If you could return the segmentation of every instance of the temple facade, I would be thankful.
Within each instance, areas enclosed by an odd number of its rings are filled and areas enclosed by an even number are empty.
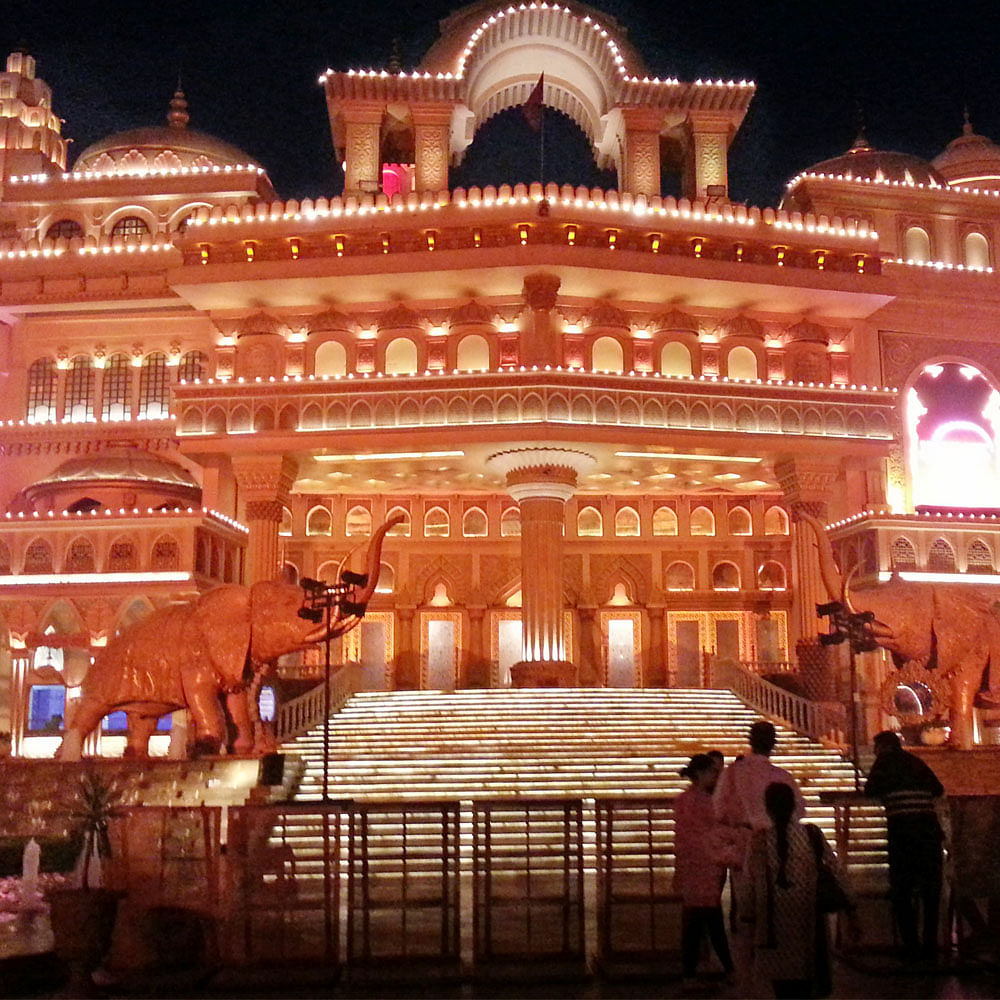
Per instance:
[[[328,70],[320,79],[345,183],[342,196],[280,201],[263,166],[234,146],[192,129],[184,94],[174,94],[165,124],[118,133],[80,152],[71,168],[50,93],[27,52],[11,53],[0,82],[0,722],[17,754],[50,755],[96,648],[152,609],[219,585],[284,575],[331,579],[361,556],[373,528],[395,513],[405,515],[386,541],[378,592],[362,625],[335,649],[337,659],[360,661],[370,688],[443,688],[516,685],[701,686],[711,654],[795,675],[804,693],[824,701],[845,698],[844,658],[817,642],[816,604],[827,600],[803,512],[824,520],[841,561],[863,584],[900,572],[912,579],[999,582],[1000,283],[994,269],[1000,230],[1000,149],[970,126],[931,163],[857,140],[849,151],[792,177],[780,205],[760,208],[731,199],[728,154],[755,91],[752,82],[653,78],[615,20],[584,5],[475,3],[441,23],[441,36],[415,70]],[[544,70],[540,103],[580,126],[599,165],[617,172],[617,190],[522,183],[464,189],[448,184],[483,122],[531,100]],[[278,700],[321,676],[318,656],[306,654],[282,661],[274,687]],[[889,667],[874,653],[865,665],[866,697],[878,708]],[[101,752],[120,752],[119,721],[109,716]],[[678,192],[660,189],[667,173],[679,176]]]

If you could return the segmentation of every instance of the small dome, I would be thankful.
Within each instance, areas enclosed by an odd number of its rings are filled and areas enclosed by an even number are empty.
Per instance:
[[[806,169],[803,174],[822,174],[830,176],[842,176],[849,179],[865,179],[893,181],[931,186],[946,186],[945,178],[930,163],[910,154],[872,149],[862,134],[845,154],[818,163]]]
[[[975,187],[988,190],[1000,190],[1000,147],[988,138],[975,133],[966,113],[962,135],[954,140],[932,161],[934,167],[949,185]]]
[[[187,128],[189,117],[183,91],[177,90],[171,102],[166,125],[134,129],[115,133],[85,148],[79,155],[73,167],[73,172],[94,171],[127,175],[155,171],[197,167],[251,166],[260,169],[260,164],[238,147],[209,135]]]
[[[36,486],[71,483],[130,482],[176,486],[194,489],[200,489],[191,474],[181,466],[169,460],[138,450],[123,448],[103,450],[94,455],[71,459],[61,464],[48,476],[37,482]]]

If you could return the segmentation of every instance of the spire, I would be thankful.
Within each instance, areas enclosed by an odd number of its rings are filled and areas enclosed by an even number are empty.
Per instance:
[[[866,152],[872,149],[867,139],[865,122],[864,109],[860,100],[856,98],[856,107],[855,111],[857,124],[857,133],[854,141],[848,152],[853,153]]]
[[[167,116],[167,120],[169,125],[174,128],[183,129],[187,127],[190,117],[187,111],[187,102],[183,92],[179,85],[170,102],[170,109]]]
[[[402,61],[400,39],[397,37],[392,39],[391,53],[388,62],[387,69],[390,74],[397,75],[401,73],[402,69]]]
[[[967,136],[974,135],[974,130],[970,120],[968,105],[966,104],[963,108],[963,135]]]

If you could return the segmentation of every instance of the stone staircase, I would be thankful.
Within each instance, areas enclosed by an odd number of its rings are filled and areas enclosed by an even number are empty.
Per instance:
[[[329,722],[329,797],[368,802],[383,800],[477,800],[512,797],[538,798],[579,797],[586,799],[677,795],[688,783],[678,773],[692,753],[721,749],[728,761],[746,750],[746,731],[758,716],[729,691],[697,689],[493,689],[456,691],[367,692],[355,695]],[[838,752],[780,726],[774,761],[797,777],[808,803],[808,819],[819,824],[834,843],[834,808],[820,802],[819,793],[854,790],[852,765]],[[315,816],[300,808],[322,797],[322,725],[284,745],[282,750],[304,761],[303,775],[294,797],[299,807],[273,835],[293,852],[299,877],[313,869],[322,847]],[[884,881],[885,829],[880,806],[857,806],[852,813],[851,870],[855,881],[875,884]]]

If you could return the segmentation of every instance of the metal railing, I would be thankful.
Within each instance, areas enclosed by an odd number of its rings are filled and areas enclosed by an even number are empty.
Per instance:
[[[764,715],[780,720],[796,731],[817,740],[843,747],[848,744],[846,710],[839,706],[835,708],[797,695],[769,682],[737,661],[724,658],[715,658],[712,663],[712,681],[714,686],[728,688],[749,706]]]
[[[278,742],[289,740],[323,722],[325,702],[324,685],[320,683],[303,694],[280,706],[275,716],[275,735]],[[330,678],[330,706],[332,711],[338,711],[354,693],[360,690],[361,676],[361,665],[350,661],[332,672]]]
[[[749,661],[741,660],[740,662],[743,667],[752,673],[758,675],[795,673],[799,670],[799,665],[797,661],[780,661],[758,660]]]

